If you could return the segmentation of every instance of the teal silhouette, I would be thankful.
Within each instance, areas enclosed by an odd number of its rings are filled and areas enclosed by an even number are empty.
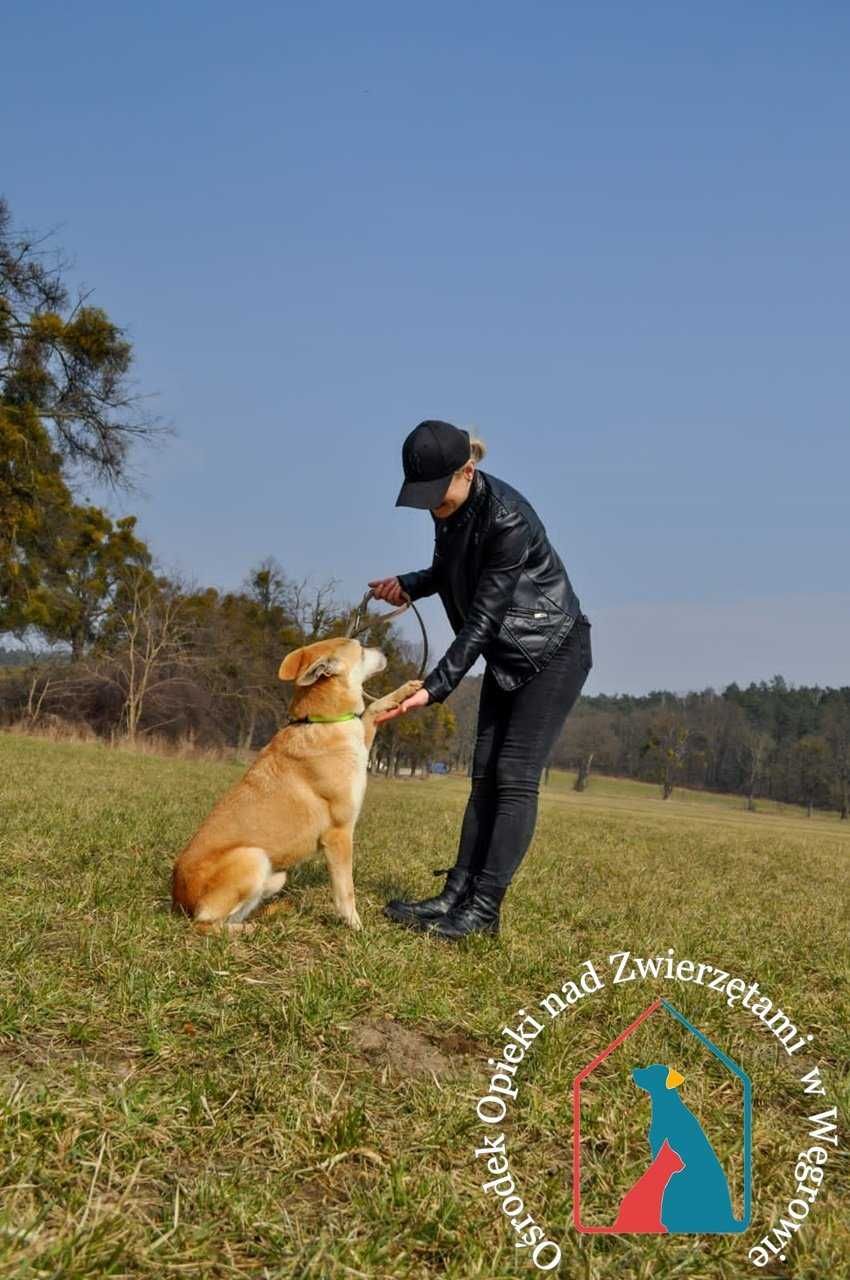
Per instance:
[[[683,1102],[677,1090],[684,1078],[673,1069],[657,1063],[633,1069],[633,1081],[650,1095],[652,1111],[648,1137],[653,1160],[666,1141],[684,1164],[684,1168],[672,1174],[664,1190],[661,1208],[661,1221],[668,1232],[696,1234],[736,1232],[741,1229],[742,1221],[734,1218],[728,1185],[723,1169],[698,1119]]]

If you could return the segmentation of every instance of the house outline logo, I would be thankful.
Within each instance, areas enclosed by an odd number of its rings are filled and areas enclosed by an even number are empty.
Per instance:
[[[609,1044],[574,1077],[572,1089],[573,1121],[573,1225],[583,1234],[740,1234],[748,1228],[752,1214],[752,1084],[746,1072],[696,1027],[666,998],[655,999]],[[647,1019],[660,1012],[672,1017],[740,1081],[742,1088],[741,1141],[743,1166],[741,1218],[734,1217],[727,1180],[703,1125],[679,1095],[685,1079],[672,1063],[635,1061],[629,1074],[637,1098],[641,1092],[650,1099],[653,1117],[649,1132],[651,1163],[621,1199],[615,1219],[605,1226],[582,1221],[582,1087],[596,1069],[629,1039]]]

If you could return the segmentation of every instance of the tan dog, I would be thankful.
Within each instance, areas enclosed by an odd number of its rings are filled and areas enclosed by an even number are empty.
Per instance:
[[[330,722],[287,724],[265,747],[243,777],[221,799],[176,859],[172,879],[172,905],[190,915],[201,930],[241,927],[249,913],[282,890],[289,869],[322,849],[328,864],[336,911],[352,928],[360,928],[352,877],[353,834],[365,794],[368,754],[376,732],[375,715],[394,707],[422,686],[417,679],[364,708],[362,682],[387,667],[387,659],[379,649],[362,647],[356,639],[334,638],[307,645],[288,654],[279,668],[279,678],[296,682],[289,718],[352,716]]]

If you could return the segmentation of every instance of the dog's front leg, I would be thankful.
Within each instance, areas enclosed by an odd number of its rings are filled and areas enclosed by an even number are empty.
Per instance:
[[[319,839],[327,860],[333,893],[335,909],[340,917],[353,929],[358,930],[363,926],[356,909],[352,870],[353,862],[353,828],[349,826],[336,826],[328,829]]]
[[[377,715],[385,711],[394,709],[423,686],[423,680],[418,679],[408,681],[397,689],[373,702],[368,706],[363,715],[363,722],[367,748],[371,748],[378,725],[373,721]]]

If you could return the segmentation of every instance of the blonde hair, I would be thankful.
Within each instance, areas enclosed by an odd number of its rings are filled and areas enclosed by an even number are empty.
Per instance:
[[[470,435],[470,457],[476,464],[480,462],[486,454],[487,450],[486,446],[483,440],[476,436]]]

